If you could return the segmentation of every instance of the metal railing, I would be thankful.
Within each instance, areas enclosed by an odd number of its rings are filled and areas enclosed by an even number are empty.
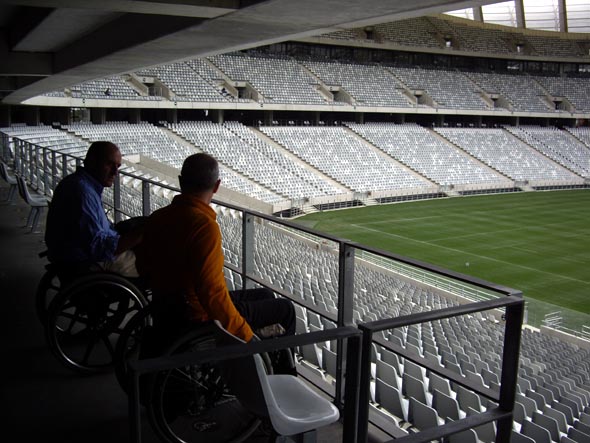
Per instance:
[[[131,391],[129,397],[129,405],[131,441],[137,443],[141,442],[140,386],[139,376],[196,364],[216,363],[226,360],[274,351],[280,349],[293,348],[330,340],[337,340],[341,342],[346,339],[347,345],[347,358],[346,363],[347,371],[342,402],[334,402],[340,411],[343,424],[343,443],[357,443],[357,431],[359,400],[359,391],[361,331],[352,327],[340,327],[332,329],[300,335],[282,337],[271,340],[252,342],[245,346],[241,344],[221,347],[217,349],[180,354],[131,362],[130,367]]]
[[[368,385],[370,381],[369,361],[371,344],[375,342],[460,384],[481,393],[489,398],[498,399],[496,394],[488,389],[481,390],[446,369],[435,368],[401,348],[372,336],[375,332],[407,325],[502,307],[506,308],[506,336],[514,338],[504,342],[504,358],[499,407],[488,412],[407,437],[403,441],[422,442],[494,420],[498,420],[498,435],[504,438],[511,422],[514,400],[523,306],[519,291],[375,248],[368,247],[307,228],[296,223],[218,201],[212,202],[241,214],[241,258],[239,266],[225,264],[229,269],[240,274],[245,287],[262,285],[318,314],[335,320],[337,329],[324,331],[325,335],[311,333],[276,342],[277,349],[281,344],[296,345],[337,338],[337,357],[334,395],[334,404],[345,407],[345,426],[355,426],[350,441],[366,442],[368,426]],[[496,294],[499,298],[413,315],[360,324],[363,340],[361,353],[351,350],[350,337],[356,337],[350,330],[355,324],[353,313],[355,306],[354,288],[355,258],[368,256],[396,263],[405,269],[412,268],[416,274],[421,273],[480,291],[486,294]],[[254,273],[254,259],[256,218],[332,244],[338,258],[337,293],[337,315],[331,314],[312,302],[296,298],[286,290],[272,285]],[[60,179],[82,163],[83,159],[14,138],[15,170],[49,197]],[[113,207],[115,221],[134,215],[149,215],[151,209],[152,187],[156,186],[176,191],[174,187],[122,171],[119,175],[141,180],[142,214],[126,214],[122,209],[121,179],[118,175],[113,188],[112,201],[107,203]],[[171,368],[182,362],[203,362],[220,357],[218,352],[208,357],[199,354],[140,362],[134,368],[137,376],[161,368]],[[350,377],[354,377],[355,371],[351,352],[361,356],[363,365],[360,375],[360,411],[345,403],[350,402]],[[267,343],[256,343],[246,351],[235,349],[236,355],[270,350],[274,346]],[[337,335],[346,331],[349,342],[347,351],[343,338]],[[130,409],[137,420],[137,411],[134,406]],[[452,290],[447,284],[445,290]]]
[[[398,346],[393,345],[389,346],[394,352],[415,363],[425,366],[429,370],[490,399],[499,402],[499,406],[482,413],[475,414],[460,420],[422,431],[417,434],[395,439],[395,443],[420,443],[442,438],[451,434],[476,427],[497,420],[496,443],[509,442],[512,428],[512,413],[514,406],[518,373],[519,355],[524,302],[520,293],[513,291],[506,293],[507,297],[468,304],[450,308],[360,324],[359,328],[363,333],[360,382],[359,442],[367,441],[369,414],[369,390],[372,337],[376,332],[462,315],[503,307],[506,308],[506,321],[499,397],[495,391],[478,385],[443,367],[435,368],[423,358]]]

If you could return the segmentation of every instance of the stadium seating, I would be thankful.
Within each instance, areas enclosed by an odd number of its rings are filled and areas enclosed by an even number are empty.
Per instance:
[[[553,181],[572,182],[579,181],[579,177],[571,172],[551,161],[528,146],[500,129],[475,129],[453,128],[435,128],[436,131],[448,140],[488,165],[514,180],[521,181]]]
[[[584,433],[590,401],[590,352],[526,327],[522,339],[518,401],[518,428],[526,435],[551,435],[558,428],[559,435],[577,438]],[[315,331],[334,327],[338,303],[338,255],[336,246],[268,223],[256,223],[254,243],[254,273],[265,282],[291,294],[295,301],[315,308],[297,307],[297,322],[299,331]],[[372,407],[382,411],[404,429],[419,429],[433,423],[464,416],[493,406],[488,400],[454,384],[381,346],[374,346],[373,353],[372,389],[374,393]],[[497,390],[504,325],[483,315],[476,315],[440,320],[386,332],[381,336],[394,346],[400,346],[418,359],[425,358],[434,368],[443,366],[482,386]],[[354,304],[353,320],[357,323],[453,306],[458,303],[432,288],[419,284],[367,256],[360,255],[355,259]],[[155,136],[160,129],[148,126],[120,124],[109,126],[109,133],[91,133],[92,125],[73,125],[68,128],[79,136],[48,128],[13,127],[11,133],[13,137],[22,135],[39,143],[55,143],[61,134],[83,146],[80,136],[115,137],[132,129],[144,129]],[[299,362],[331,388],[335,373],[335,343],[326,342],[299,349]],[[242,220],[239,212],[215,205],[222,233],[224,254],[228,263],[239,267],[242,254]],[[475,149],[491,133],[501,140],[505,130],[437,129],[440,133],[457,142],[466,151],[472,149],[475,157],[484,157],[482,152]],[[248,142],[258,152],[273,155],[272,146],[257,143],[256,133],[239,124],[215,125],[209,123],[197,125],[199,129]],[[514,174],[529,174],[522,165],[539,160],[535,171],[556,169],[555,163],[529,147],[512,143],[513,156],[520,159],[520,169],[512,162],[503,168]],[[300,133],[326,140],[353,137],[347,128],[289,128],[263,127],[264,132],[274,136],[272,129],[285,129],[293,139],[280,138],[285,145],[298,138],[292,134]],[[121,191],[124,212],[130,216],[142,214],[140,179],[122,175]],[[348,125],[368,137],[376,127],[375,138],[386,128],[388,133],[396,133],[387,125]],[[152,209],[167,203],[173,194],[154,186],[152,190]],[[424,140],[435,137],[426,130],[410,125],[397,125]],[[243,286],[239,274],[226,270],[227,286],[235,290]],[[495,429],[489,426],[475,430],[480,441],[489,441]],[[159,178],[128,166],[126,172],[158,182]],[[282,156],[280,162],[296,171],[300,164],[288,156]],[[444,152],[450,148],[444,144],[427,149],[432,153]],[[344,147],[336,155],[351,160],[355,157]],[[141,148],[125,145],[130,153]],[[113,200],[108,190],[105,194],[105,201]],[[471,145],[467,142],[471,134],[474,138]],[[499,170],[500,159],[493,163]],[[342,146],[360,146],[345,142]],[[462,151],[452,147],[459,157]],[[544,128],[541,132],[557,130]]]

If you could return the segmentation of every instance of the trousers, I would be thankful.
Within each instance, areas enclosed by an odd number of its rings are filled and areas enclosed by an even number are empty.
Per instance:
[[[285,335],[294,335],[296,326],[295,311],[292,302],[286,299],[280,298],[276,298],[271,290],[264,288],[256,288],[254,289],[246,289],[234,291],[230,291],[230,296],[237,310],[246,320],[253,330],[258,330],[270,325],[279,324],[285,329]]]

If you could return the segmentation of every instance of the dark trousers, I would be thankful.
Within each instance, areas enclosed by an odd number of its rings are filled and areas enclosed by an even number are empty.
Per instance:
[[[230,294],[236,308],[249,324],[253,330],[260,329],[267,326],[279,323],[286,330],[285,335],[294,335],[296,322],[295,317],[295,311],[293,305],[289,300],[281,298],[276,298],[271,290],[264,288],[230,291]]]

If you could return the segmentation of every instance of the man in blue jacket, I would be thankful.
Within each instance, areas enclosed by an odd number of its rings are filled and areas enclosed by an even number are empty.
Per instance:
[[[64,273],[74,276],[87,271],[102,269],[114,272],[130,277],[136,277],[135,257],[131,249],[141,241],[142,233],[138,230],[123,234],[118,233],[108,219],[102,204],[102,193],[104,188],[112,186],[121,164],[121,153],[116,145],[107,141],[96,141],[89,147],[84,162],[84,166],[79,168],[72,174],[64,178],[55,189],[47,217],[45,240],[48,250],[48,259]]]

